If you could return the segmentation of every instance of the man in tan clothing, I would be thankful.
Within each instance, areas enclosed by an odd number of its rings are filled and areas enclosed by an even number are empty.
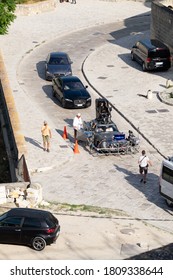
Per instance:
[[[47,121],[44,121],[44,124],[42,128],[41,129],[42,136],[43,138],[43,150],[49,152],[50,152],[50,138],[52,138],[52,136],[50,128],[47,123]]]

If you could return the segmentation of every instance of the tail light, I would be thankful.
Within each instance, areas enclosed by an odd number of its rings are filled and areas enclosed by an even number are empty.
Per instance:
[[[170,62],[172,62],[172,56],[169,57]]]
[[[152,62],[151,61],[151,58],[147,58],[146,61],[148,63]]]
[[[55,232],[55,228],[51,228],[47,230],[46,229],[46,233],[50,234]]]

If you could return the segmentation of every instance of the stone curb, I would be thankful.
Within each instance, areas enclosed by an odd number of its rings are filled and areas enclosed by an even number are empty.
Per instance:
[[[167,105],[173,106],[173,101],[172,103],[167,101],[165,101],[164,97],[162,95],[163,93],[167,93],[168,94],[170,89],[165,90],[167,91],[162,92],[158,92],[158,97],[161,102]],[[170,91],[173,92],[173,89]]]

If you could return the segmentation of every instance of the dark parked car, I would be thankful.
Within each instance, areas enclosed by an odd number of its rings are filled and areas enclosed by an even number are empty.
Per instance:
[[[27,208],[14,208],[0,216],[0,243],[6,243],[27,245],[31,246],[34,250],[40,251],[44,249],[46,245],[50,245],[51,243],[55,242],[59,234],[60,230],[60,226],[58,221],[50,212],[42,210],[31,209]]]
[[[145,39],[137,42],[136,43],[132,48],[131,53],[131,58],[132,60],[136,60],[138,63],[142,65],[142,67],[143,71],[161,69],[168,70],[171,66],[171,56],[169,48],[166,45],[159,41],[154,39]]]
[[[67,53],[63,52],[51,52],[47,57],[45,65],[45,76],[46,80],[52,80],[53,76],[65,76],[72,75],[72,71],[71,66],[72,62]]]
[[[61,103],[63,108],[85,108],[90,106],[91,104],[91,97],[88,91],[86,90],[87,86],[84,86],[78,77],[74,76],[64,76],[62,77],[54,77],[52,81],[53,95],[53,96],[58,98],[58,99]]]

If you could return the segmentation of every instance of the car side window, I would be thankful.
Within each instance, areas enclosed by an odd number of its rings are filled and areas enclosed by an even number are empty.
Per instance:
[[[22,217],[7,217],[7,218],[1,221],[0,222],[0,226],[7,227],[20,227],[22,219]]]
[[[30,228],[28,227],[36,228],[40,228],[41,226],[40,220],[36,218],[32,218],[26,217],[25,219],[22,227],[25,228]]]

